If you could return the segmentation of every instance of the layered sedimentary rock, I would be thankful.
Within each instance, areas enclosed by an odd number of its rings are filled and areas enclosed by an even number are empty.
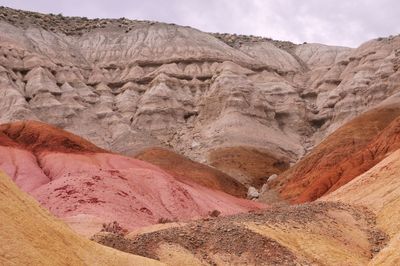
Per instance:
[[[0,169],[4,170],[20,188],[30,194],[52,213],[68,223],[81,234],[88,235],[100,231],[103,223],[117,222],[127,229],[131,230],[138,227],[153,224],[163,220],[188,220],[207,216],[214,212],[225,215],[263,208],[262,204],[239,198],[223,192],[230,185],[240,187],[232,178],[220,173],[219,186],[227,185],[222,189],[207,183],[219,181],[210,176],[210,182],[206,183],[193,177],[188,173],[171,175],[156,166],[146,162],[116,154],[110,153],[75,135],[42,123],[33,122],[17,122],[0,126]],[[201,171],[213,173],[206,167],[197,166],[201,177]]]
[[[192,28],[168,24],[122,19],[93,19],[47,15],[2,8],[0,12],[0,74],[2,123],[25,119],[36,119],[62,127],[88,139],[103,148],[130,155],[150,146],[169,147],[198,161],[208,163],[211,150],[235,147],[247,147],[265,152],[293,164],[330,133],[360,113],[367,110],[398,91],[399,73],[400,37],[394,37],[372,40],[355,49],[314,44],[294,44],[264,38],[204,33]],[[248,185],[259,185],[260,177],[226,168],[222,169]]]
[[[93,239],[102,244],[171,264],[198,265],[248,264],[253,265],[394,265],[399,264],[399,184],[400,112],[400,36],[380,38],[366,42],[357,48],[336,47],[319,44],[296,44],[252,36],[204,33],[193,28],[154,22],[119,19],[92,19],[33,13],[0,8],[0,123],[9,123],[0,126],[0,166],[22,190],[27,192],[51,212],[80,233],[89,236],[103,228]],[[54,263],[63,264],[68,256],[73,264],[94,264],[93,257],[100,252],[97,262],[105,264],[151,263],[145,260],[99,247],[77,237],[51,218],[5,178],[0,175],[1,216],[5,222],[0,233],[6,244],[0,247],[2,264],[50,263],[48,258],[54,256]],[[277,206],[270,206],[236,197],[245,195],[248,186],[251,197]],[[286,205],[286,203],[306,203],[301,205]],[[27,255],[22,257],[18,247]]]

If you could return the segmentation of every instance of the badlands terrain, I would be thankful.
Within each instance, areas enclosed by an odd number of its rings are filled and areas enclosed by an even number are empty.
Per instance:
[[[0,7],[0,265],[349,265],[400,265],[400,257],[400,35],[371,40],[356,48],[337,47],[320,44],[297,44],[260,37],[202,32],[193,28],[156,22],[121,19],[91,19],[30,12]]]

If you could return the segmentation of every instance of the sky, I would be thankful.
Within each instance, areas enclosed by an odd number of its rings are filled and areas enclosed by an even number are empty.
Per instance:
[[[110,0],[0,0],[0,5],[14,8],[47,13],[62,14],[68,16],[85,16],[91,18],[116,18],[125,17],[131,19],[158,21],[193,27],[208,32],[233,33],[268,37],[279,40],[286,40],[298,43],[320,43],[353,47],[357,47],[364,42],[374,38],[400,34],[400,0],[394,0]]]

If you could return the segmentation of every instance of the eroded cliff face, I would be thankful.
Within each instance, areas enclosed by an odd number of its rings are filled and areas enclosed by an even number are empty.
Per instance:
[[[146,147],[167,146],[197,161],[209,163],[209,154],[240,147],[254,148],[273,155],[278,162],[294,163],[330,133],[357,115],[371,108],[400,90],[400,36],[372,40],[355,49],[314,44],[297,45],[263,38],[205,33],[192,28],[160,23],[122,19],[90,19],[33,13],[0,8],[0,123],[29,119],[40,120],[73,132],[93,142],[100,147],[131,156]],[[239,177],[241,181],[252,177]]]

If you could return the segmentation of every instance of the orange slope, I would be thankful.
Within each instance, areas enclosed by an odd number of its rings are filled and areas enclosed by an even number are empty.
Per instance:
[[[86,140],[73,134],[50,125],[37,121],[19,121],[17,122],[0,125],[0,145],[17,147],[26,149],[33,152],[47,151],[60,152],[107,152]]]
[[[393,106],[388,106],[369,111],[352,120],[337,130],[319,145],[308,155],[289,170],[284,173],[280,176],[279,190],[282,197],[289,200],[294,203],[308,202],[316,199],[327,193],[335,190],[369,169],[385,157],[386,152],[396,149],[399,143],[398,134],[399,120],[395,118],[400,115],[400,108]]]

